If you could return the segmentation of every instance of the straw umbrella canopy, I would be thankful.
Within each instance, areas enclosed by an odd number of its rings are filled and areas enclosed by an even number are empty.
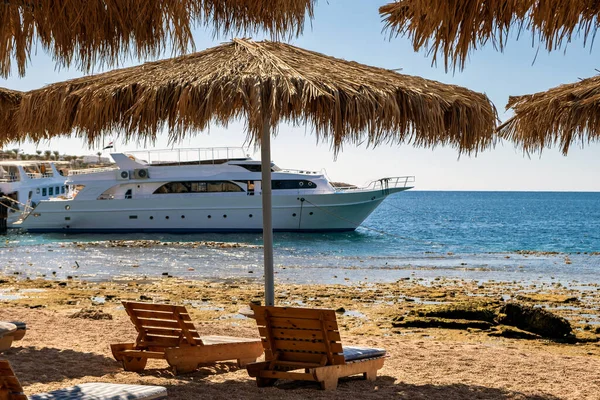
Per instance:
[[[193,43],[191,29],[194,23],[213,27],[217,33],[250,33],[265,29],[275,37],[299,35],[302,31],[306,14],[312,19],[314,0],[163,0],[159,1],[133,0],[3,0],[0,4],[0,76],[9,76],[12,64],[16,62],[20,75],[24,75],[26,64],[32,51],[32,46],[38,41],[46,51],[52,54],[59,65],[68,66],[73,63],[87,72],[97,64],[115,64],[127,54],[133,54],[138,57],[155,56],[165,50],[167,42],[171,44],[174,52],[182,55]]]
[[[231,42],[197,53],[54,84],[25,94],[18,111],[17,120],[22,138],[27,135],[35,140],[74,133],[91,143],[100,140],[103,134],[118,128],[129,139],[152,139],[166,126],[170,141],[178,141],[193,130],[204,130],[211,123],[226,125],[231,120],[242,118],[246,121],[246,131],[249,138],[261,145],[262,175],[263,226],[267,304],[273,304],[273,256],[272,251],[270,137],[281,121],[312,126],[318,140],[330,141],[335,153],[346,143],[411,143],[422,148],[448,144],[463,152],[476,152],[491,145],[497,119],[496,110],[485,95],[463,88],[338,59],[283,43],[235,39]]]
[[[523,29],[531,30],[538,39],[549,51],[559,48],[577,35],[581,35],[587,43],[588,38],[593,39],[600,22],[600,2],[581,0],[550,0],[546,1],[532,0],[473,0],[469,1],[453,0],[400,0],[380,7],[379,11],[391,35],[407,35],[411,38],[415,51],[426,47],[432,55],[434,63],[439,53],[443,58],[446,68],[451,64],[453,68],[463,69],[470,51],[489,42],[502,51],[512,30],[519,32]]]
[[[0,88],[0,148],[12,141],[18,141],[18,136],[15,121],[15,116],[16,110],[22,98],[23,93],[21,92],[3,88]]]
[[[503,138],[511,140],[527,152],[541,152],[545,147],[560,146],[562,152],[566,155],[571,145],[588,143],[600,140],[600,75],[574,83],[561,85],[544,92],[534,94],[510,97],[507,107],[513,109],[515,115],[501,125],[498,129],[498,135]]]

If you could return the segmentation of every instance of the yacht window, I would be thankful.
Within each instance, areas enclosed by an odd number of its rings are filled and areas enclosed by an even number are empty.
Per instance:
[[[48,192],[49,196],[52,196],[54,192],[53,191],[53,187],[49,187]]]
[[[154,194],[190,193],[219,192],[243,192],[242,188],[236,184],[228,181],[183,181],[181,182],[170,182],[163,185],[155,190]]]
[[[55,193],[58,195],[60,192],[60,188],[61,187],[57,186],[55,188]]]
[[[313,189],[317,187],[317,186],[314,182],[305,180],[272,180],[272,189],[275,190],[299,189]]]
[[[62,186],[61,189],[61,194],[65,194],[66,190],[65,186]]]
[[[132,189],[128,189],[125,194],[125,199],[131,199],[132,197]]]
[[[261,172],[262,168],[261,164],[232,164],[238,166],[239,166],[251,172]],[[272,172],[276,172],[281,171],[281,169],[275,165],[272,165],[271,170]]]
[[[46,188],[42,188],[42,196],[46,196],[47,194],[47,190]]]

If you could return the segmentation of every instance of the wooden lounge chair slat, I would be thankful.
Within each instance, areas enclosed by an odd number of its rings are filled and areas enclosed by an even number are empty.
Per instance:
[[[263,341],[264,348],[267,349],[267,348],[276,350],[285,351],[297,351],[318,352],[322,354],[327,354],[328,350],[324,342],[315,342],[300,340],[273,340],[274,347],[267,341]],[[331,351],[335,353],[343,353],[342,345],[339,343],[331,343]]]
[[[144,327],[147,333],[152,335],[172,337],[179,337],[181,333],[181,329],[175,329],[159,327]],[[190,332],[197,341],[200,338],[197,331],[193,330],[194,331],[190,330]]]
[[[168,313],[162,312],[160,313],[152,311],[138,310],[132,310],[138,318],[151,319],[157,320],[178,321],[172,313]],[[188,314],[182,314],[183,319],[187,322],[192,321]]]
[[[315,379],[313,375],[309,373],[293,373],[282,371],[262,371],[261,377],[269,379],[270,378],[280,379],[299,380],[310,381],[314,381]]]
[[[378,349],[353,348],[354,352],[347,352],[354,357],[365,357],[349,363],[346,362],[334,310],[318,310],[284,307],[267,307],[251,305],[265,351],[265,362],[248,364],[249,375],[256,378],[259,386],[268,385],[278,379],[309,380],[320,382],[322,388],[327,390],[336,388],[339,377],[361,374],[369,380],[375,380],[378,369],[383,367],[385,351]],[[369,354],[376,354],[375,358],[365,358]],[[302,368],[305,372],[293,372]]]
[[[279,361],[287,361],[294,362],[292,361],[307,362],[319,364],[323,356],[323,353],[312,353],[294,352],[290,352],[280,351]],[[333,363],[337,365],[338,364],[343,364],[345,361],[343,355],[339,354],[333,354]],[[266,350],[265,349],[265,357],[269,351]]]
[[[147,327],[167,328],[180,329],[180,325],[178,321],[174,320],[163,320],[140,318],[138,315],[138,321],[140,326]],[[187,322],[183,325],[191,331],[196,331],[195,325],[191,322]]]
[[[127,355],[130,356],[143,356],[146,358],[161,359],[165,359],[165,355],[164,352],[157,351],[139,350],[123,350],[122,353]]]
[[[205,345],[222,344],[230,343],[251,342],[256,342],[260,340],[257,338],[244,338],[228,336],[221,336],[213,335],[211,336],[200,336],[200,338]]]
[[[314,330],[321,332],[321,322],[317,319],[313,320],[305,319],[294,318],[272,317],[271,320],[271,327],[276,328],[301,329]],[[338,330],[337,323],[334,321],[326,321],[326,325],[327,329],[332,330]],[[263,316],[258,316],[255,318],[258,326],[265,326],[266,322]]]
[[[340,353],[335,349],[335,345],[339,345],[341,350],[341,343],[331,343],[329,338],[328,331],[327,327],[325,323],[325,312],[320,312],[319,319],[321,323],[324,340],[323,341],[326,347],[326,351],[327,361],[329,364],[333,364],[333,352]],[[325,358],[320,362],[325,365]]]
[[[124,369],[131,371],[142,371],[145,367],[148,358],[164,358],[173,368],[175,373],[190,372],[196,369],[198,365],[208,363],[227,360],[237,360],[239,365],[244,365],[257,359],[263,351],[259,339],[236,338],[226,337],[210,337],[204,341],[191,321],[189,314],[183,306],[129,302],[124,301],[123,305],[138,332],[138,336],[135,343],[120,343],[111,345],[111,349],[116,360],[122,362]]]
[[[304,367],[304,368],[317,367],[321,365],[320,363],[314,362],[310,362],[290,361],[285,361],[277,360],[275,363],[276,365],[287,366]]]
[[[146,335],[146,339],[142,341],[138,341],[137,344],[142,348],[150,346],[161,347],[176,347],[180,345],[181,341],[177,338],[174,339],[148,335]]]
[[[272,328],[274,338],[279,339],[285,339],[292,338],[310,340],[323,340],[323,335],[322,331],[318,330],[295,329],[277,328]],[[341,339],[339,332],[335,331],[329,331],[328,335],[329,341],[340,341]],[[259,327],[259,333],[262,337],[266,337],[266,327]]]
[[[325,320],[335,322],[337,321],[335,311],[327,309],[295,308],[297,307],[263,307],[268,311],[271,318],[292,318],[301,319],[318,320],[321,314],[323,315]]]
[[[177,305],[154,303],[138,302],[126,302],[132,309],[139,310],[145,310],[167,312],[171,313],[171,312],[175,311],[183,313],[187,313],[186,307]]]

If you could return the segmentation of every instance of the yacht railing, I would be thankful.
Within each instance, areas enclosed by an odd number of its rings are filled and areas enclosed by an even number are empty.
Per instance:
[[[310,171],[306,170],[286,169],[281,169],[276,171],[277,172],[290,173],[297,174],[316,175],[322,175],[323,173],[323,171]]]
[[[4,177],[0,178],[0,182],[5,183],[9,183],[16,182],[19,180],[17,176],[15,175],[9,175],[8,177]]]
[[[409,187],[409,183],[415,183],[415,176],[400,176],[398,177],[388,177],[375,180],[369,183],[366,187],[373,190],[399,188],[404,188]]]
[[[214,147],[210,148],[186,148],[159,150],[127,151],[126,154],[134,156],[137,159],[151,165],[172,164],[170,165],[187,164],[206,164],[226,162],[232,160],[244,160],[250,158],[246,150],[242,147]]]
[[[410,188],[411,184],[415,182],[415,176],[399,176],[397,177],[388,177],[375,180],[362,187],[349,186],[347,187],[335,187],[335,190],[339,192],[352,191],[379,190],[386,191],[390,189],[401,188]]]
[[[78,175],[94,173],[98,173],[110,171],[114,171],[118,169],[118,167],[114,166],[116,167],[106,167],[92,168],[73,170],[69,170],[68,172],[68,176],[74,176]]]
[[[26,173],[29,178],[34,179],[50,178],[53,177],[53,173]]]

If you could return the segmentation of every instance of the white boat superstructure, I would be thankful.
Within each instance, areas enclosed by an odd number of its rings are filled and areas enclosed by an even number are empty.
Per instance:
[[[64,170],[58,170],[56,162],[39,160],[9,160],[0,162],[0,197],[3,201],[4,207],[8,207],[8,226],[12,228],[14,223],[22,217],[22,213],[31,210],[42,200],[57,196],[66,196],[67,187],[65,183],[66,179]]]
[[[190,161],[179,152],[177,157],[158,159],[150,153],[146,157],[120,153],[111,154],[119,169],[81,173],[72,171],[67,182],[70,189],[66,198],[56,198],[41,202],[21,221],[21,227],[32,232],[256,232],[262,231],[261,163],[242,154],[237,158],[229,148],[225,157],[214,157],[215,149],[198,149],[190,152],[214,154],[211,158]],[[346,187],[334,187],[322,172],[283,170],[272,164],[272,195],[273,227],[274,231],[347,231],[356,229],[388,195],[411,188],[414,177],[399,177],[379,179],[366,188]]]

